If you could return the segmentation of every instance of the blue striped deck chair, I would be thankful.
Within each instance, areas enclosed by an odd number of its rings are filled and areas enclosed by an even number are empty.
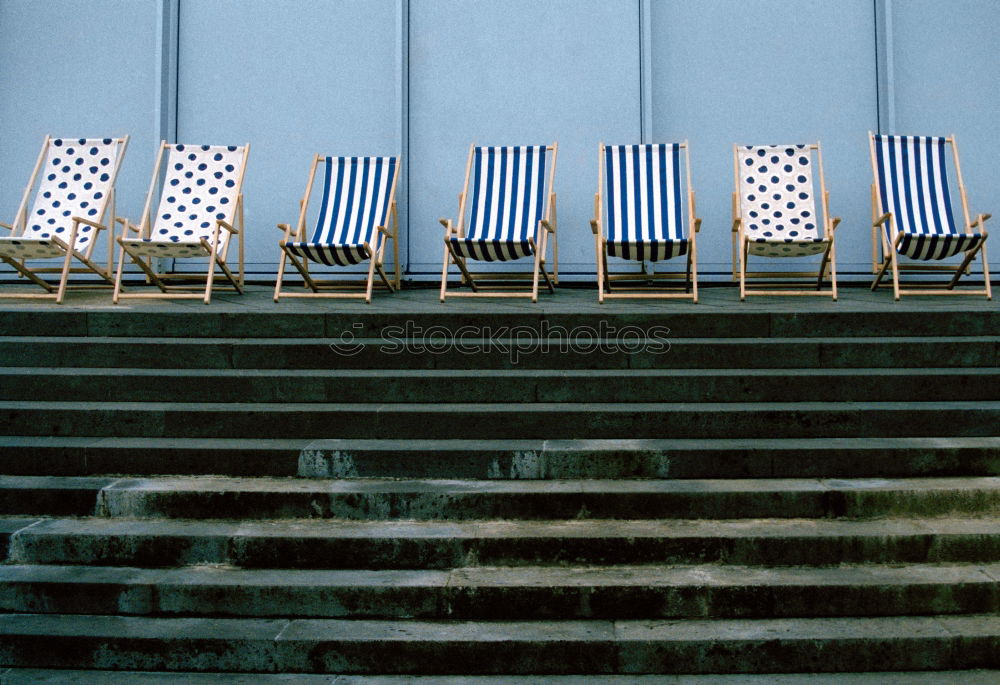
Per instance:
[[[911,136],[876,135],[868,132],[874,178],[872,189],[872,207],[873,271],[876,275],[871,290],[877,289],[887,271],[891,269],[895,300],[904,295],[962,294],[992,296],[985,244],[986,239],[985,222],[992,215],[980,214],[971,222],[955,138]],[[902,271],[951,271],[955,274],[945,287],[901,288],[898,275]],[[951,145],[965,223],[961,230],[956,224],[952,210],[945,151],[946,145]],[[984,288],[972,290],[956,290],[955,286],[977,254],[981,256]],[[959,255],[963,256],[960,264],[926,264]],[[900,255],[914,261],[899,264]]]
[[[447,278],[450,263],[456,263],[462,273],[462,281],[470,286],[471,292],[450,292],[452,296],[509,297],[529,297],[537,303],[539,277],[543,278],[551,293],[558,280],[558,249],[556,241],[556,216],[553,186],[558,144],[548,146],[470,147],[457,220],[439,219],[445,229],[445,246],[441,280],[440,299],[443,303],[448,295]],[[531,257],[535,266],[531,273],[471,273],[467,261],[504,262]],[[531,278],[531,291],[518,290],[517,286],[501,285],[490,291],[481,291],[476,278],[486,281]],[[546,254],[550,235],[553,247],[553,275],[546,271]],[[471,207],[468,227],[465,222],[466,206]],[[470,175],[472,179],[472,197],[468,197]]]
[[[285,236],[279,243],[282,253],[274,295],[275,303],[282,297],[364,298],[367,303],[371,302],[375,273],[379,276],[382,284],[392,293],[399,288],[401,278],[398,254],[398,217],[395,194],[399,166],[397,157],[324,157],[315,155],[294,232],[290,224],[278,224]],[[348,267],[368,261],[367,280],[319,280],[309,273],[309,261],[328,266]],[[321,164],[324,175],[320,204],[315,226],[310,237],[306,238],[306,216],[317,170]],[[286,259],[295,266],[310,292],[282,293],[282,288]],[[395,276],[391,283],[383,268],[386,245],[390,239],[393,245]],[[359,284],[365,285],[364,292],[343,292]]]
[[[172,144],[161,141],[139,225],[124,218],[122,236],[116,239],[121,249],[113,299],[116,304],[123,298],[169,298],[202,299],[205,304],[210,304],[213,287],[244,293],[244,208],[242,186],[250,146],[225,146]],[[126,253],[160,292],[121,292]],[[162,272],[157,265],[160,259],[186,259],[207,257],[207,271],[199,273]],[[238,244],[238,276],[228,267],[227,258],[234,237]],[[166,152],[166,167],[160,186],[160,200],[154,212],[152,203]],[[221,270],[229,285],[215,286],[216,267]],[[202,281],[205,285],[170,285],[169,280]]]
[[[12,234],[0,238],[0,259],[34,284],[44,289],[45,293],[4,293],[3,297],[55,299],[61,305],[67,290],[113,286],[113,237],[115,216],[115,181],[127,147],[129,137],[93,139],[81,138],[54,138],[46,136],[12,224],[0,224]],[[95,260],[95,251],[100,231],[108,229],[107,263],[102,267]],[[93,282],[68,285],[70,273],[94,273],[107,283]],[[61,257],[63,266],[27,266],[26,260],[43,260]],[[54,285],[40,276],[46,273],[60,273],[58,285]],[[33,189],[36,195],[29,211],[28,204]],[[73,259],[84,266],[72,267]]]
[[[829,195],[825,186],[821,145],[813,144],[768,145],[762,146],[734,145],[734,170],[735,190],[732,197],[733,279],[739,281],[741,302],[749,295],[811,295],[828,296],[837,301],[836,258],[834,235],[841,218],[828,216]],[[772,271],[748,272],[748,264],[750,256],[773,258],[807,258],[821,254],[818,271]],[[804,278],[816,279],[814,289],[793,289],[794,283]],[[757,280],[757,290],[747,289],[747,279],[782,279],[778,284]],[[816,195],[820,200],[821,215],[817,215]],[[830,280],[830,287],[823,290],[823,281]],[[818,190],[814,181],[818,175]]]
[[[595,196],[595,217],[590,223],[595,236],[597,259],[598,298],[601,303],[606,298],[683,298],[698,302],[696,234],[700,231],[700,219],[695,218],[695,204],[690,175],[689,145],[685,142],[670,144],[617,145],[599,144],[599,164],[598,191]],[[684,278],[684,292],[613,292],[611,281],[652,281],[672,278]],[[647,273],[645,264],[686,256],[686,270],[682,273]],[[608,267],[608,257],[644,262],[642,273],[610,274]],[[686,184],[687,216],[683,212],[682,177]],[[685,236],[685,220],[689,230]],[[685,158],[682,166],[681,151]]]

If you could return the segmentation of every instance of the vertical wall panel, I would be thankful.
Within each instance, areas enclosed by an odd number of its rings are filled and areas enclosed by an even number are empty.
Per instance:
[[[640,133],[638,0],[508,0],[504,2],[456,0],[412,0],[410,7],[410,222],[411,270],[439,274],[443,250],[443,230],[436,218],[456,216],[469,143],[489,145],[560,143],[555,188],[558,195],[560,270],[594,272],[595,264],[592,235],[589,226],[597,180],[597,142],[639,142]]]
[[[152,161],[157,131],[156,109],[159,97],[155,84],[158,15],[161,9],[156,0],[94,0],[85,4],[68,0],[2,0],[0,6],[0,118],[3,128],[0,142],[0,221],[11,222],[45,135],[87,137],[132,135],[118,180],[118,213],[132,217],[139,215]],[[102,245],[96,253],[102,258],[106,253]]]
[[[943,3],[926,0],[895,1],[891,3],[892,14],[893,90],[895,97],[895,133],[907,135],[956,135],[971,212],[1000,214],[1000,108],[1000,58],[996,56],[997,28],[1000,23],[1000,4],[991,0],[953,0]],[[956,217],[962,216],[956,191]],[[986,226],[995,232],[995,219]]]
[[[398,0],[367,0],[275,2],[268,0],[181,0],[179,13],[178,142],[230,144],[252,143],[245,182],[248,270],[272,272],[279,257],[277,222],[295,222],[312,154],[349,155],[393,155],[400,154],[397,43]]]
[[[761,144],[822,141],[831,212],[844,218],[837,235],[840,270],[868,270],[870,257],[869,185],[872,181],[865,132],[877,127],[874,14],[872,0],[761,0],[744,4],[726,0],[702,0],[698,2],[652,2],[652,86],[653,140],[691,139],[692,174],[703,224],[699,245],[699,260],[704,271],[727,271],[730,267],[731,194],[733,190],[732,143]],[[762,269],[779,260],[757,260],[751,266]],[[786,270],[790,264],[780,263],[775,265]]]

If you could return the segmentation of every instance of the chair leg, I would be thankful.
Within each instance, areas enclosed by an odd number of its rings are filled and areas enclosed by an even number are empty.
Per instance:
[[[63,302],[67,286],[73,254],[71,248],[67,245],[66,253],[62,270],[55,303],[60,304]]]
[[[595,233],[595,250],[597,266],[598,303],[604,303],[604,259],[601,236]]]
[[[698,303],[697,261],[697,252],[696,241],[692,240],[690,245],[691,279],[692,295],[693,303]]]
[[[366,304],[370,304],[372,296],[374,276],[376,261],[376,256],[369,246],[368,250],[369,254],[369,268],[366,287],[365,298]]]
[[[748,257],[748,244],[744,244],[739,246],[739,265],[740,271],[739,275],[740,289],[740,300],[745,302],[746,294],[746,288],[745,284],[746,274],[746,264]]]
[[[448,267],[450,256],[450,249],[446,242],[444,249],[443,265],[442,269],[440,293],[440,302],[444,303],[446,299],[447,283]]]
[[[536,248],[534,258],[534,271],[533,276],[531,301],[535,303],[537,302],[539,281],[539,273],[541,269],[540,256],[540,251]]]
[[[282,245],[281,256],[273,298],[273,302],[279,302],[283,279],[287,256]]]
[[[992,292],[985,244],[985,240],[981,245],[981,250],[980,254],[983,267],[983,275],[985,284],[986,296],[987,300],[992,300]]]

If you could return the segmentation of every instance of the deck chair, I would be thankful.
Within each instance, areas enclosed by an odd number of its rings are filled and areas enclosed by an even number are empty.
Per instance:
[[[22,276],[44,289],[45,293],[26,293],[4,294],[3,297],[35,298],[54,298],[58,304],[63,302],[70,273],[93,273],[105,280],[106,284],[75,284],[72,289],[113,286],[113,250],[112,239],[115,210],[115,182],[130,137],[97,139],[75,138],[52,138],[47,135],[12,224],[0,224],[12,232],[11,236],[0,237],[0,259],[11,266]],[[103,267],[93,260],[99,232],[109,227],[107,262]],[[25,260],[63,258],[62,267],[28,267]],[[53,285],[39,276],[44,273],[60,273],[58,285]],[[31,211],[27,211],[28,201],[37,180],[38,185]],[[84,267],[71,267],[74,258]]]
[[[696,237],[702,220],[695,218],[695,201],[690,179],[689,149],[687,142],[678,144],[662,144],[599,146],[599,167],[598,190],[595,196],[595,217],[591,222],[596,244],[599,303],[606,298],[682,298],[698,302]],[[612,292],[611,281],[647,281],[684,278],[684,292]],[[646,273],[645,262],[656,262],[687,255],[684,273]],[[642,273],[609,274],[608,256],[644,262]],[[681,176],[686,176],[688,238],[685,234],[682,209]],[[680,162],[680,153],[683,148],[685,158],[683,171]]]
[[[291,224],[279,224],[278,228],[284,231],[284,238],[278,243],[282,251],[273,301],[278,302],[281,295],[286,260],[290,260],[302,276],[305,284],[312,292],[283,294],[288,297],[364,298],[370,304],[376,271],[386,289],[393,292],[399,288],[401,279],[398,251],[398,217],[395,194],[398,171],[397,157],[323,157],[316,155],[313,160],[304,197],[300,203],[300,210],[293,241]],[[311,276],[308,269],[310,260],[330,266],[348,266],[369,261],[368,275],[366,281],[318,280]],[[324,169],[324,182],[319,213],[311,238],[306,241],[306,214],[317,168],[321,162]],[[395,270],[394,281],[390,282],[383,269],[385,246],[392,239]],[[321,289],[339,289],[358,284],[366,285],[363,292],[321,292]],[[391,215],[391,231],[387,225]]]
[[[463,189],[459,196],[458,220],[440,219],[445,228],[445,244],[440,295],[441,303],[446,300],[449,263],[457,263],[462,275],[462,282],[469,285],[473,292],[450,292],[452,296],[479,297],[529,297],[536,303],[541,276],[552,293],[558,280],[558,249],[556,241],[556,196],[553,189],[558,143],[547,146],[485,147],[470,146]],[[475,274],[469,271],[467,261],[509,261],[531,257],[535,265],[531,273],[503,273]],[[531,291],[518,291],[516,285],[494,286],[498,290],[480,291],[476,278],[486,281],[531,278]],[[464,223],[471,171],[474,179],[468,230]],[[550,233],[553,247],[553,274],[546,272],[546,253]],[[546,170],[546,158],[550,152],[552,158]]]
[[[242,293],[244,282],[244,203],[241,189],[250,146],[222,146],[169,144],[164,140],[160,145],[140,222],[137,226],[123,218],[118,220],[124,225],[121,237],[117,239],[120,249],[113,301],[118,304],[120,298],[195,298],[210,304],[217,266],[231,285],[222,287]],[[125,253],[145,274],[148,281],[159,288],[159,293],[122,293],[122,283]],[[153,260],[161,258],[208,258],[207,273],[164,273],[155,268]],[[153,196],[160,174],[164,152],[168,152],[166,171],[161,186],[160,199],[155,214],[151,212]],[[238,276],[228,267],[227,258],[233,235],[238,243]],[[205,286],[169,285],[168,280],[203,280]]]
[[[872,290],[877,289],[887,271],[891,269],[894,296],[897,301],[903,295],[985,295],[988,300],[992,298],[985,244],[987,236],[984,224],[991,214],[980,214],[971,222],[955,138],[877,135],[868,132],[874,179],[872,190],[872,254],[874,279]],[[902,271],[953,271],[954,275],[944,288],[902,289],[898,274]],[[955,224],[951,204],[945,150],[947,144],[951,145],[965,223],[962,230]],[[956,290],[955,286],[978,253],[981,257],[984,281],[983,290]],[[921,262],[946,259],[961,254],[965,255],[959,265],[940,265],[913,263],[899,264],[900,255]]]
[[[830,218],[828,211],[828,193],[825,186],[820,143],[805,145],[734,146],[735,189],[732,200],[733,222],[733,279],[739,281],[741,302],[749,295],[809,295],[830,296],[837,301],[836,260],[834,234],[840,218]],[[749,256],[781,258],[808,256],[823,255],[817,272],[748,272]],[[760,290],[747,290],[747,278],[756,279],[768,278],[789,279],[812,278],[816,280],[815,290],[791,289],[782,285],[759,284]],[[816,194],[812,171],[814,151],[818,172],[822,216],[817,216],[814,198]],[[822,284],[827,277],[830,281],[830,289],[822,290]]]

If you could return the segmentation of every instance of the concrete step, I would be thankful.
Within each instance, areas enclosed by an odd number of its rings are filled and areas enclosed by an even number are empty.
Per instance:
[[[305,438],[267,439],[212,438],[92,437],[80,434],[69,436],[0,436],[0,473],[13,475],[56,476],[80,476],[110,474],[152,475],[157,474],[207,474],[261,476],[290,476],[296,474],[301,451],[313,441]],[[984,458],[984,453],[972,461]]]
[[[542,674],[753,673],[830,671],[921,670],[996,668],[1000,665],[1000,617],[994,614],[918,617],[642,621],[475,622],[401,620],[158,618],[108,616],[14,614],[0,623],[0,656],[13,667],[105,669],[364,674]]]
[[[91,516],[96,513],[99,492],[119,479],[112,477],[15,476],[0,476],[0,516],[21,515],[66,516]]]
[[[681,675],[606,675],[448,676],[359,676],[312,674],[263,674],[168,672],[128,672],[129,685],[288,685],[293,683],[297,685],[935,685],[950,684],[973,685],[996,685],[1000,680],[1000,671],[978,669],[958,671],[801,674]],[[0,672],[4,685],[122,685],[122,674],[117,671],[46,669],[11,669]]]
[[[164,474],[272,476],[407,478],[527,479],[562,478],[745,478],[979,476],[1000,475],[1000,437],[963,438],[957,437],[895,438],[738,439],[444,440],[348,440],[203,438],[0,436],[0,474],[80,476],[109,474],[156,475]]]
[[[11,535],[8,558],[12,563],[163,567],[203,564],[226,564],[249,568],[356,569],[448,569],[462,566],[686,564],[722,563],[761,566],[827,565],[846,563],[980,563],[1000,561],[1000,530],[994,517],[914,519],[896,518],[862,521],[799,519],[684,520],[438,521],[348,521],[336,520],[214,521],[159,519],[138,520],[91,518],[42,520]]]
[[[494,520],[621,519],[684,518],[698,519],[781,518],[865,518],[891,516],[991,515],[1000,513],[1000,478],[828,479],[624,480],[339,480],[201,477],[103,478],[0,476],[0,514],[94,515],[108,517],[223,519],[331,518],[349,520]],[[74,499],[79,492],[89,495],[70,506],[60,501]]]
[[[73,401],[123,401],[170,402],[193,401],[242,402],[452,402],[663,402],[689,397],[699,402],[903,401],[930,396],[940,401],[1000,400],[1000,368],[784,369],[635,369],[624,375],[620,370],[524,370],[327,370],[62,368],[0,367],[0,400]]]
[[[774,403],[434,403],[430,404],[316,403],[106,402],[0,401],[0,433],[7,435],[215,438],[320,438],[505,439],[515,432],[521,438],[742,438],[907,437],[935,436],[984,437],[994,434],[1000,422],[1000,401],[956,402],[886,402],[844,403],[804,402]]]
[[[910,336],[965,335],[992,335],[1000,328],[1000,313],[994,305],[964,301],[958,309],[952,301],[941,307],[929,306],[926,299],[899,302],[866,300],[850,303],[842,300],[827,310],[821,302],[783,302],[775,299],[737,304],[732,293],[705,289],[706,308],[691,307],[684,303],[648,303],[620,301],[611,306],[597,304],[594,292],[560,290],[557,299],[526,307],[498,301],[488,303],[453,300],[439,305],[435,293],[411,291],[362,307],[354,302],[341,302],[298,308],[290,301],[271,308],[270,293],[260,291],[231,304],[220,300],[208,308],[160,301],[147,307],[111,306],[106,302],[95,302],[78,307],[68,302],[58,310],[41,306],[2,306],[0,336],[57,335],[127,337],[326,337],[391,335],[398,338],[407,331],[490,331],[492,335],[503,335],[503,330],[553,335],[593,333],[600,330],[665,327],[672,337],[829,337],[841,335],[879,336],[888,331]]]
[[[167,616],[472,619],[482,620],[857,617],[980,613],[1000,611],[1000,563],[977,565],[845,565],[829,567],[761,568],[729,565],[568,567],[471,567],[442,570],[261,570],[216,566],[193,566],[171,569],[58,565],[0,565],[0,612]]]
[[[728,478],[979,476],[1000,475],[1000,437],[963,438],[951,437],[899,438],[862,438],[664,439],[514,440],[419,440],[339,439],[310,441],[301,452],[298,471],[299,476],[323,478],[443,478],[500,479],[595,478]]]
[[[941,368],[996,367],[1000,361],[1000,341],[995,335],[951,337],[802,337],[629,339],[619,342],[588,338],[572,344],[534,339],[494,339],[428,340],[360,338],[343,341],[338,338],[212,338],[16,336],[0,337],[0,367],[176,368],[180,360],[187,369],[682,369],[724,368],[733,369],[776,368]]]

